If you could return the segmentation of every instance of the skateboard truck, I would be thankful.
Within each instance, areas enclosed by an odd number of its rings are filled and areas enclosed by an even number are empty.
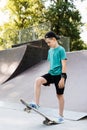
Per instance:
[[[48,125],[54,125],[59,124],[57,122],[53,121],[50,120],[46,118],[43,122],[43,124]]]
[[[27,106],[25,109],[24,107],[24,112],[25,110],[28,114],[29,113],[31,112],[31,108],[30,110]]]

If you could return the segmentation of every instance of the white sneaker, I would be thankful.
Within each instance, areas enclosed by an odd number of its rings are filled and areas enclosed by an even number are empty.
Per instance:
[[[64,123],[64,117],[60,116],[58,118],[58,123]]]
[[[40,106],[35,103],[36,102],[32,102],[28,104],[30,105],[29,106],[33,107],[31,108],[39,109]]]

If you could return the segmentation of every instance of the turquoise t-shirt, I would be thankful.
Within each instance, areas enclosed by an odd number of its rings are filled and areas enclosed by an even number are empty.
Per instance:
[[[61,46],[56,47],[58,48],[50,48],[48,52],[48,60],[50,63],[50,69],[48,73],[50,73],[52,75],[60,75],[62,72],[62,65],[61,60],[67,59],[66,58],[66,54],[65,49]]]

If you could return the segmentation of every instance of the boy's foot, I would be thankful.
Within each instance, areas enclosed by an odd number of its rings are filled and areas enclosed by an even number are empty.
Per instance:
[[[29,105],[30,106],[36,109],[39,109],[40,106],[33,102],[29,103]]]
[[[58,118],[58,123],[64,123],[64,117],[60,116]]]

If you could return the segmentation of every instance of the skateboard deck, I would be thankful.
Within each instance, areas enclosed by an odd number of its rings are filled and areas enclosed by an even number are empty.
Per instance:
[[[53,120],[47,116],[43,113],[36,109],[30,106],[29,105],[29,104],[22,99],[20,99],[21,103],[24,104],[29,111],[32,110],[40,115],[46,119],[43,121],[43,124],[48,125],[54,125],[59,124],[57,121]],[[26,108],[25,111],[27,111]]]

